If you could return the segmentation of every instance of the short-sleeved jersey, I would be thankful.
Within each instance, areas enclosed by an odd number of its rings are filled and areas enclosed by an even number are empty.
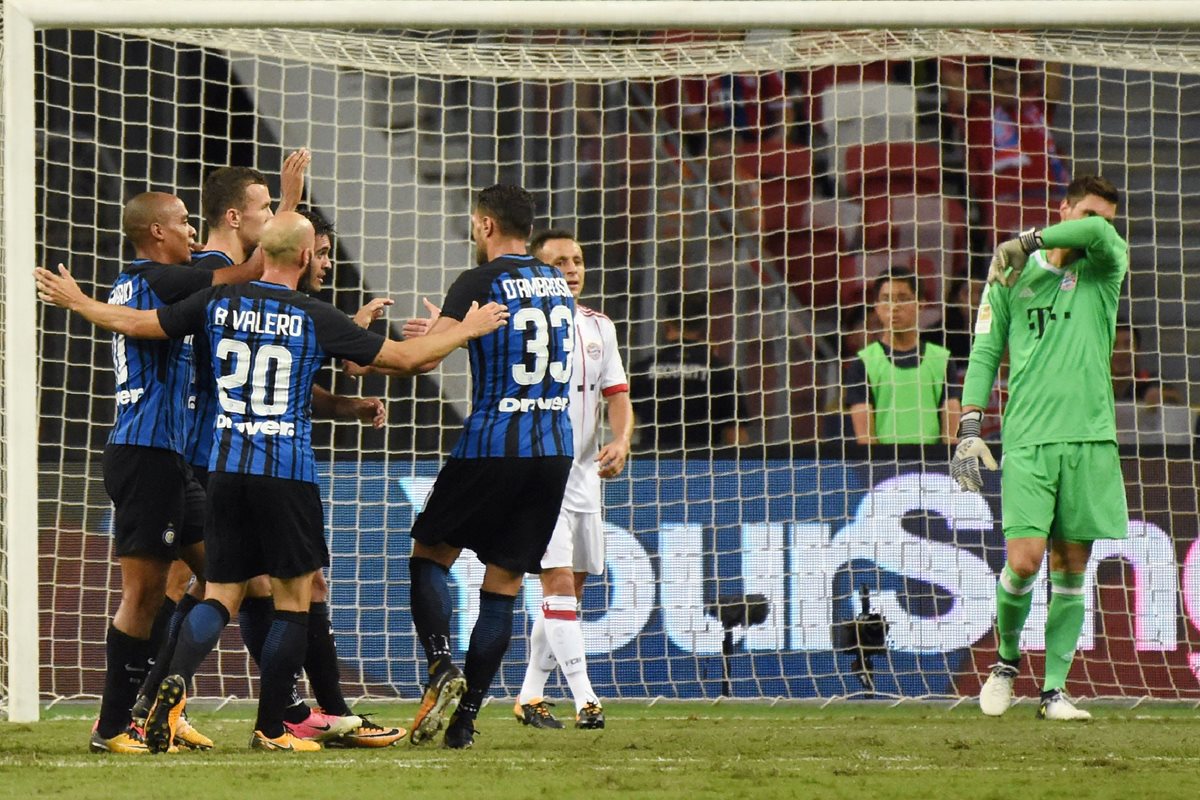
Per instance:
[[[1111,362],[1118,303],[1128,266],[1127,245],[1109,222],[1097,216],[1050,226],[1041,232],[1045,248],[1071,248],[1078,257],[1060,269],[1047,261],[1045,250],[1033,253],[1016,283],[1009,289],[995,283],[986,288],[978,314],[973,345],[963,391],[963,406],[987,407],[996,372],[1006,346],[1009,353],[1008,401],[1003,414],[1002,440],[1006,449],[1058,442],[1116,441]]]
[[[363,329],[330,304],[277,284],[258,281],[238,286],[219,286],[159,311],[159,322],[168,336],[181,337],[191,334],[208,339],[218,404],[209,463],[209,472],[229,472],[314,482],[318,481],[311,443],[311,394],[315,375],[328,357],[342,358],[369,365],[383,347],[384,337]]]
[[[462,274],[448,290],[441,314],[461,321],[474,301],[481,305],[493,301],[507,306],[511,316],[506,326],[470,342],[468,348],[473,388],[472,407],[452,455],[457,458],[573,456],[572,426],[568,412],[574,333],[575,302],[560,271],[527,255],[504,255]]]
[[[116,381],[116,420],[108,439],[109,444],[142,446],[166,449],[182,454],[185,445],[186,427],[185,409],[191,382],[191,344],[185,341],[137,340],[116,333],[112,337],[112,355]],[[143,310],[156,309],[181,300],[211,285],[213,275],[180,265],[166,265],[144,259],[136,259],[117,278],[108,296],[108,303]]]
[[[193,380],[187,405],[187,429],[184,456],[189,464],[207,469],[212,445],[217,408],[214,379],[212,375],[210,346],[206,337],[188,337],[192,342]],[[213,271],[233,265],[232,259],[222,251],[202,251],[192,255],[192,267]]]
[[[604,398],[629,390],[627,377],[618,348],[615,328],[611,320],[603,314],[578,305],[575,316],[575,346],[572,353],[573,365],[569,411],[574,439],[575,455],[563,500],[563,508],[579,512],[601,512],[601,483],[595,456],[600,447],[601,417]]]

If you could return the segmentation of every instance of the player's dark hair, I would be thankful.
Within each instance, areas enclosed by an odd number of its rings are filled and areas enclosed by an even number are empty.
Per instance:
[[[505,184],[496,184],[481,190],[476,200],[475,207],[477,213],[493,218],[501,234],[524,239],[531,234],[535,212],[535,203],[531,194],[520,186]]]
[[[336,232],[333,223],[331,222],[317,210],[312,208],[299,209],[298,212],[308,220],[313,227],[314,231],[314,237],[325,236],[329,237],[332,244],[332,238]]]
[[[250,167],[233,166],[219,168],[210,173],[202,186],[201,211],[207,225],[212,228],[220,225],[227,210],[231,208],[244,209],[246,201],[246,187],[256,184],[267,185],[267,180],[264,174]]]
[[[536,257],[540,251],[548,241],[562,239],[576,241],[575,236],[573,233],[563,228],[549,228],[538,231],[530,238],[528,246],[529,252]]]
[[[1066,189],[1066,199],[1069,205],[1073,205],[1088,195],[1093,195],[1119,206],[1120,198],[1120,192],[1113,183],[1099,175],[1083,175],[1072,180]]]
[[[914,273],[910,271],[902,269],[896,269],[876,278],[873,284],[873,288],[874,296],[877,300],[882,289],[887,283],[895,281],[907,284],[916,296],[917,292],[917,279]]]

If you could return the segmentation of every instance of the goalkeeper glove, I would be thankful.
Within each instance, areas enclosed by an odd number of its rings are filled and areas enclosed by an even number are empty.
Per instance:
[[[996,249],[988,271],[987,284],[1000,284],[1006,287],[1011,287],[1017,282],[1026,264],[1029,255],[1042,247],[1041,233],[1035,229],[1029,229],[1016,238],[1002,242]]]
[[[997,464],[987,445],[980,437],[982,411],[970,411],[962,414],[959,427],[959,442],[950,463],[950,474],[963,490],[977,492],[982,489],[982,478],[979,465],[980,459],[990,471],[997,469]]]

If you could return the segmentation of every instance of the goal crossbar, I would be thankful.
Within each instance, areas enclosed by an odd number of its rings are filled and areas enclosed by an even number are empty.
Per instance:
[[[15,7],[37,26],[73,28],[178,26],[183,27],[285,27],[397,25],[412,28],[463,28],[467,29],[556,28],[654,29],[659,28],[874,28],[895,27],[1050,28],[1069,27],[1136,28],[1200,26],[1200,4],[1186,0],[1150,0],[1134,3],[1112,0],[1049,3],[1036,0],[1003,0],[985,3],[930,0],[923,2],[835,1],[831,0],[735,2],[728,0],[611,0],[589,4],[567,0],[465,0],[458,2],[410,0],[341,0],[337,2],[269,0],[247,3],[236,0],[212,0],[201,5],[185,0],[129,0],[117,4],[103,0],[8,0],[6,7]]]

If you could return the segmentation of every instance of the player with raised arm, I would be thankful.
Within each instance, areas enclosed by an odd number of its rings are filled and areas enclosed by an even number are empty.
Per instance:
[[[77,312],[95,324],[129,338],[158,339],[203,336],[209,338],[220,409],[213,435],[206,526],[207,598],[186,617],[168,676],[159,687],[146,727],[146,746],[154,753],[168,750],[186,701],[186,685],[239,605],[248,579],[263,573],[270,575],[276,611],[262,656],[259,713],[250,746],[271,751],[319,751],[320,744],[295,738],[284,726],[283,717],[295,676],[305,660],[309,603],[314,573],[328,561],[322,506],[317,487],[309,411],[313,379],[325,358],[335,357],[412,374],[472,339],[503,326],[508,312],[498,304],[473,305],[460,323],[419,341],[395,342],[364,329],[330,305],[295,290],[320,286],[311,264],[314,241],[312,225],[300,215],[288,211],[274,218],[263,231],[264,272],[262,281],[198,292],[181,302],[152,312],[99,303],[85,296],[60,264],[58,274],[41,268],[34,272],[41,298]]]
[[[191,371],[191,349],[187,342],[141,342],[119,334],[111,337],[116,384],[117,415],[103,455],[104,486],[114,503],[115,549],[122,577],[122,599],[106,635],[106,676],[100,714],[88,745],[93,752],[146,753],[141,734],[131,723],[131,708],[142,680],[160,644],[151,635],[164,600],[170,563],[181,555],[199,575],[203,575],[203,518],[189,514],[186,499],[188,472],[182,454],[185,442],[185,408]],[[261,264],[245,264],[204,272],[187,268],[195,235],[184,203],[170,193],[148,192],[133,197],[124,208],[123,229],[137,256],[116,280],[107,302],[111,308],[157,309],[212,285],[246,281],[260,274]]]
[[[221,167],[209,173],[201,191],[201,209],[208,235],[206,242],[191,255],[191,266],[212,271],[250,260],[265,225],[273,216],[266,176],[248,167]],[[187,342],[192,351],[193,373],[186,409],[187,418],[183,456],[190,471],[186,490],[187,516],[202,525],[205,503],[205,491],[212,426],[215,415],[207,342],[201,338]],[[167,603],[175,604],[153,664],[142,683],[132,713],[135,726],[143,726],[154,694],[171,659],[181,623],[194,605],[204,599],[204,580],[198,575],[194,581],[188,563],[179,559],[172,564],[166,587]],[[294,210],[302,194],[304,174],[312,158],[306,149],[296,150],[285,159],[281,177],[280,211]],[[184,717],[177,728],[177,744],[191,749],[210,749],[213,741],[195,730]],[[257,625],[246,624],[243,633],[270,627],[269,598],[266,611]]]
[[[505,304],[512,314],[511,326],[469,344],[473,391],[472,406],[455,449],[439,473],[429,499],[413,524],[410,593],[414,625],[428,661],[428,682],[409,736],[414,745],[431,740],[442,727],[447,708],[461,698],[444,736],[444,745],[461,750],[474,744],[475,719],[511,640],[515,599],[527,573],[538,573],[562,503],[574,453],[568,408],[576,305],[563,274],[525,252],[534,217],[534,201],[526,190],[512,185],[495,185],[480,191],[470,216],[478,266],[460,275],[448,292],[442,309],[426,336],[451,328],[472,302],[497,301]],[[452,608],[448,572],[464,547],[473,550],[485,567],[478,614],[462,671],[452,662],[450,631]]]
[[[1091,715],[1073,704],[1064,691],[1082,627],[1086,569],[1094,541],[1126,538],[1128,525],[1125,490],[1117,446],[1111,364],[1119,297],[1129,264],[1127,244],[1112,225],[1120,198],[1115,185],[1098,176],[1086,176],[1073,179],[1059,208],[1061,223],[1038,231],[1032,230],[997,247],[974,329],[974,339],[964,383],[958,445],[951,463],[951,474],[964,490],[981,491],[980,459],[993,470],[997,464],[980,436],[980,423],[1005,349],[1010,357],[1009,398],[1003,417],[1004,464],[1001,479],[1001,506],[1007,558],[996,588],[999,657],[980,693],[980,707],[985,715],[999,716],[1009,708],[1020,667],[1020,637],[1030,610],[1037,577],[1049,544],[1051,596],[1045,628],[1046,660],[1038,717],[1050,720],[1087,720]]]
[[[530,633],[528,666],[513,712],[521,723],[542,728],[564,727],[552,714],[543,696],[547,679],[556,664],[563,669],[575,703],[575,726],[586,729],[604,728],[605,720],[601,703],[592,688],[587,672],[586,651],[578,610],[587,574],[602,575],[606,566],[601,504],[601,478],[615,477],[623,471],[632,438],[633,414],[626,375],[617,344],[616,330],[610,318],[577,303],[574,321],[575,338],[569,408],[574,438],[575,457],[553,535],[541,562],[542,610]],[[585,284],[585,265],[581,248],[571,232],[552,228],[533,235],[529,249],[536,258],[562,272],[577,302]],[[612,439],[601,447],[601,407],[606,407]]]

